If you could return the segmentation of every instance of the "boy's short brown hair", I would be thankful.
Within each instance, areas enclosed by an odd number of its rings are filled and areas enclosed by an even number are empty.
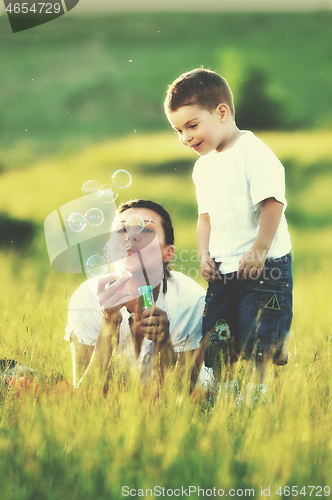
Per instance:
[[[181,107],[189,105],[198,105],[211,111],[217,107],[221,103],[227,104],[233,116],[235,115],[233,96],[230,88],[225,78],[210,70],[200,68],[184,73],[179,77],[169,86],[164,104],[164,108],[166,113],[175,111]]]

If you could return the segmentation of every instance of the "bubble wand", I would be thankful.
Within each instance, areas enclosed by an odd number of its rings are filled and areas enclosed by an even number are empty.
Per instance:
[[[146,284],[146,286],[151,286],[149,281],[148,277],[143,260],[141,255],[140,250],[137,250],[137,253],[139,258],[143,273]]]
[[[138,291],[141,301],[143,309],[143,311],[147,309],[153,305],[154,303],[153,291],[148,278],[147,274],[141,254],[139,250],[137,250],[138,255],[142,269],[146,284],[146,286],[143,286],[138,289]],[[150,317],[152,317],[154,313],[151,313]]]

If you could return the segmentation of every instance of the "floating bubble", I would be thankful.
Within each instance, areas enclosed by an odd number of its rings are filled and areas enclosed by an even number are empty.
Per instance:
[[[144,222],[144,226],[148,225],[151,221],[151,216],[149,212],[147,211],[140,211],[138,215],[142,218]]]
[[[104,215],[102,211],[98,208],[90,208],[85,214],[86,221],[91,225],[94,226],[99,226],[103,223],[104,219]]]
[[[132,182],[132,178],[131,174],[127,171],[122,169],[119,169],[113,173],[112,178],[113,183],[119,188],[123,189],[129,187]]]
[[[126,239],[124,240],[120,243],[120,245],[121,249],[125,252],[131,248],[132,244],[130,240]]]
[[[88,199],[96,199],[100,196],[100,192],[99,191],[101,187],[101,185],[98,181],[90,180],[86,182],[83,184],[82,189],[83,196],[87,198]]]
[[[84,216],[80,213],[74,213],[69,216],[68,221],[68,227],[74,232],[80,232],[84,230],[86,226],[86,220]]]
[[[144,220],[140,215],[134,214],[130,216],[129,216],[125,223],[125,228],[128,234],[137,234],[141,232],[144,228],[145,224]]]
[[[97,254],[90,257],[89,258],[86,262],[86,271],[92,276],[100,276],[105,274],[108,270],[108,264],[106,260],[103,256]]]
[[[99,192],[100,200],[104,202],[105,203],[110,203],[114,202],[117,198],[118,194],[117,190],[115,186],[111,184],[105,184],[100,188]]]

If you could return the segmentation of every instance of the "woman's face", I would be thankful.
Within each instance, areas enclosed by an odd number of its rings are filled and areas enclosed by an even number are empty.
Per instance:
[[[163,270],[163,263],[167,262],[172,258],[174,251],[173,245],[166,245],[165,240],[165,236],[161,216],[154,211],[143,208],[131,208],[117,215],[113,223],[111,237],[108,245],[109,249],[109,260],[113,261],[116,267],[116,262],[121,263],[121,267],[133,274],[142,272],[143,265],[151,283],[161,279]]]

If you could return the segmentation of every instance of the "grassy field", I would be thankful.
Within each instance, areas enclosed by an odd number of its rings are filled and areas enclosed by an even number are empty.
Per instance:
[[[157,400],[143,395],[135,381],[120,389],[115,384],[106,399],[92,390],[73,393],[63,385],[54,385],[62,379],[71,381],[71,363],[68,345],[63,339],[69,297],[84,276],[57,273],[51,269],[47,255],[42,226],[46,216],[58,207],[80,196],[82,183],[92,178],[102,183],[108,182],[116,168],[126,168],[133,176],[132,186],[120,192],[117,202],[136,196],[152,198],[165,204],[174,219],[177,255],[183,250],[195,251],[196,201],[189,175],[195,156],[181,147],[173,133],[139,134],[89,146],[77,153],[61,154],[37,161],[31,167],[4,171],[1,177],[0,210],[20,219],[27,218],[37,224],[38,232],[30,246],[19,247],[15,242],[1,251],[0,270],[3,285],[0,291],[1,316],[0,357],[13,358],[36,371],[28,390],[8,390],[2,385],[0,411],[0,462],[1,496],[4,500],[57,499],[104,500],[138,496],[146,498],[186,495],[181,488],[193,498],[203,497],[194,487],[204,489],[206,496],[213,496],[213,488],[224,491],[224,496],[266,496],[270,487],[270,498],[294,497],[298,486],[298,496],[327,496],[328,490],[318,488],[331,486],[332,441],[331,406],[332,374],[331,363],[331,327],[330,288],[332,239],[330,218],[331,208],[331,133],[327,132],[261,133],[262,137],[285,163],[289,206],[287,211],[294,248],[295,300],[288,365],[272,373],[267,402],[236,404],[235,394],[222,392],[213,408],[205,401],[193,402],[170,374],[165,389]],[[242,366],[237,374],[244,395],[248,380]],[[183,271],[195,277],[197,262],[184,263]]]
[[[0,123],[0,170],[31,163],[38,156],[61,151],[65,154],[87,144],[127,134],[167,130],[168,125],[161,109],[167,85],[183,72],[202,65],[222,73],[232,85],[237,107],[242,94],[242,85],[251,70],[258,68],[267,79],[266,93],[278,103],[281,116],[279,127],[294,128],[331,127],[331,60],[330,41],[331,11],[294,13],[142,13],[79,17],[69,15],[42,26],[12,35],[6,16],[0,17],[0,89],[0,104],[2,116]]]
[[[332,245],[331,216],[332,153],[331,148],[331,12],[252,14],[125,14],[81,19],[68,16],[34,29],[12,35],[6,17],[0,17],[0,110],[0,358],[12,358],[35,371],[27,386],[8,387],[0,381],[0,492],[2,500],[106,500],[133,497],[152,498],[178,496],[202,497],[215,496],[287,498],[328,497],[332,486],[331,361],[331,324],[330,289]],[[106,399],[94,390],[72,392],[70,349],[63,339],[69,298],[85,275],[56,273],[50,266],[42,223],[51,212],[82,195],[81,187],[89,179],[108,184],[114,171],[122,167],[132,173],[132,186],[119,190],[118,203],[133,197],[145,197],[161,202],[170,211],[175,227],[176,258],[172,265],[206,286],[199,274],[196,259],[196,197],[190,175],[196,155],[182,147],[170,130],[161,108],[167,84],[182,72],[201,65],[222,72],[231,83],[236,99],[241,96],[241,86],[251,68],[263,69],[268,79],[268,95],[283,105],[283,131],[258,133],[285,164],[288,206],[286,213],[293,243],[294,259],[294,316],[289,347],[289,364],[272,373],[267,400],[251,404],[245,397],[248,381],[243,365],[238,367],[237,377],[241,390],[240,401],[232,392],[222,391],[213,407],[207,399],[189,400],[187,388],[181,387],[173,373],[167,377],[165,389],[157,399],[142,392],[134,379],[126,386],[114,382]]]

